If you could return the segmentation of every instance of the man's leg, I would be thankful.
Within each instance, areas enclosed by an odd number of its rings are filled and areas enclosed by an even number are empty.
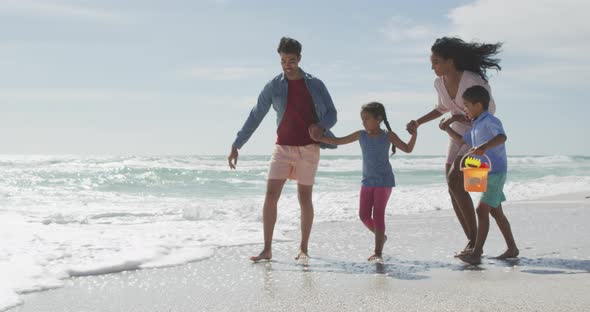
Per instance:
[[[460,165],[461,156],[458,156],[449,168],[447,177],[448,181],[449,192],[451,195],[453,206],[463,229],[468,239],[467,247],[473,247],[475,243],[477,232],[477,223],[473,203],[469,193],[464,190],[463,174],[460,170]]]
[[[495,220],[504,238],[507,245],[507,249],[502,255],[495,257],[498,259],[514,258],[518,256],[519,252],[514,240],[510,224],[503,212],[501,204],[497,208],[493,208],[490,212],[492,216]]]
[[[301,210],[301,236],[300,251],[306,255],[307,257],[308,253],[308,243],[313,223],[314,215],[314,210],[312,200],[312,195],[313,185],[309,185],[297,184],[298,192],[298,197]]]
[[[272,258],[272,241],[274,228],[277,216],[277,204],[281,194],[284,185],[286,181],[285,179],[269,179],[267,182],[267,189],[263,209],[263,219],[264,241],[264,249],[258,256],[254,256],[249,259],[255,262],[262,260],[267,260]]]

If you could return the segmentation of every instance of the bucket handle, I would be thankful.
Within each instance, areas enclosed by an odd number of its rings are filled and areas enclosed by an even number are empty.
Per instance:
[[[464,166],[464,161],[467,156],[471,155],[475,155],[479,157],[483,156],[488,160],[489,166],[489,171],[493,170],[492,169],[492,163],[490,159],[485,153],[481,155],[476,155],[476,154],[472,152],[467,152],[461,159],[460,164],[460,168],[462,171],[465,167]]]

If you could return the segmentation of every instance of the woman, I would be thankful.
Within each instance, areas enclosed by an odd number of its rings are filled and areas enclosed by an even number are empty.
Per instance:
[[[407,125],[408,132],[412,133],[421,125],[437,118],[448,112],[452,115],[443,126],[451,124],[451,128],[461,135],[469,131],[471,124],[464,114],[464,104],[462,98],[463,92],[468,88],[475,85],[482,86],[492,93],[487,81],[486,69],[491,69],[501,70],[498,59],[492,57],[499,52],[502,43],[489,44],[470,42],[466,42],[458,38],[444,37],[436,40],[431,48],[431,59],[432,67],[437,77],[433,83],[438,95],[438,103],[434,109],[416,120],[410,121]],[[475,244],[477,227],[473,203],[469,194],[463,189],[463,177],[460,171],[460,159],[469,150],[469,146],[458,144],[449,137],[449,142],[445,169],[448,187],[453,207],[468,240],[467,246],[456,256],[471,252]],[[488,112],[495,114],[495,103],[491,97]]]

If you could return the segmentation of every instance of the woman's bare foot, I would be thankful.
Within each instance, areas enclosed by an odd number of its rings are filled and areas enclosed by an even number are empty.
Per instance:
[[[272,258],[272,252],[270,251],[263,250],[258,256],[254,256],[250,257],[250,260],[256,263],[256,262],[263,261],[270,261]]]
[[[310,258],[308,254],[306,253],[308,252],[301,251],[300,250],[298,254],[295,258],[295,260],[300,260],[304,261],[309,259]]]
[[[383,255],[374,254],[368,258],[368,261],[376,261],[381,262],[383,261],[382,256]]]
[[[462,255],[458,256],[459,259],[463,261],[472,265],[476,265],[481,264],[481,254],[469,253],[470,254]]]
[[[516,247],[515,249],[509,249],[507,250],[502,254],[494,258],[496,259],[500,259],[500,260],[504,259],[515,258],[519,255],[519,251]]]
[[[454,257],[459,258],[457,257],[465,256],[473,252],[474,247],[472,243],[472,241],[468,241],[467,245],[466,245],[462,251],[458,252],[456,252]]]

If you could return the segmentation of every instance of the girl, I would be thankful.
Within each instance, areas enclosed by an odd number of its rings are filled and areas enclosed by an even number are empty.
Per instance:
[[[413,131],[411,138],[407,144],[403,141],[391,130],[384,107],[381,103],[373,102],[362,106],[360,114],[365,130],[357,131],[347,136],[339,138],[333,138],[325,136],[313,138],[317,141],[337,145],[347,144],[358,140],[361,146],[363,161],[363,174],[360,198],[359,217],[367,228],[375,234],[375,243],[374,254],[367,259],[371,261],[382,261],[382,249],[386,240],[384,219],[385,209],[392,190],[395,185],[395,181],[388,153],[390,144],[393,144],[391,154],[395,153],[396,147],[407,153],[411,152],[415,145],[417,131]],[[381,129],[381,122],[385,123],[388,132]]]
[[[465,106],[461,95],[468,88],[476,85],[483,86],[491,95],[491,90],[487,80],[487,70],[492,69],[501,70],[499,59],[495,58],[501,47],[501,43],[490,44],[486,43],[466,42],[458,38],[445,37],[436,39],[431,48],[431,57],[432,69],[437,77],[434,82],[435,89],[438,95],[438,103],[434,109],[416,120],[412,120],[407,124],[407,128],[410,133],[421,125],[437,118],[448,112],[453,116],[445,120],[441,129],[449,125],[455,131],[461,135],[469,131],[471,124],[464,116]],[[449,137],[447,157],[445,169],[446,178],[453,208],[466,236],[468,241],[463,250],[459,252],[457,256],[470,253],[475,243],[477,230],[475,213],[471,196],[463,189],[463,176],[459,169],[460,167],[459,161],[469,148],[466,144],[456,142]],[[495,101],[490,97],[489,110],[491,114],[495,113]]]

